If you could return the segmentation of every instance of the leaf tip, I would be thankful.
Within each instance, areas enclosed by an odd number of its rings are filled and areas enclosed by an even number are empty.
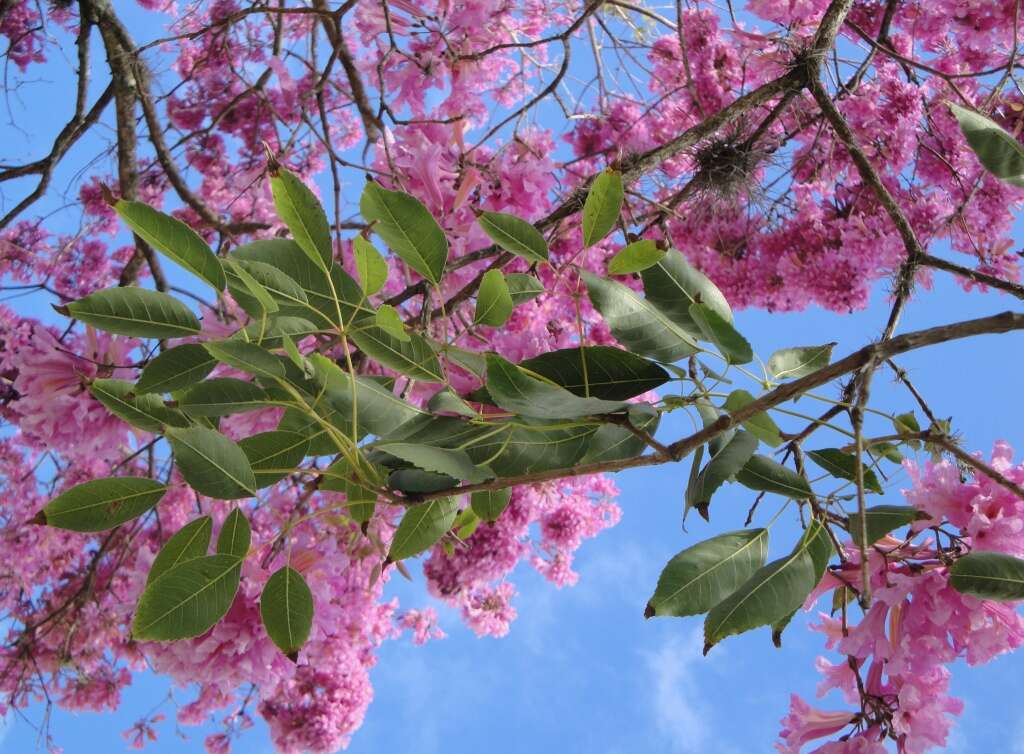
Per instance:
[[[293,651],[285,653],[285,656],[294,664],[298,665],[298,660],[299,654],[298,650],[293,650]]]
[[[706,657],[715,644],[707,640],[702,651],[702,655]]]
[[[656,611],[652,603],[648,602],[645,608],[644,613],[644,618],[649,619],[656,615]]]
[[[65,305],[61,305],[51,304],[52,308],[58,313],[64,316],[70,316],[70,312],[69,308]]]
[[[46,515],[44,510],[40,510],[33,518],[28,521],[29,524],[41,525],[45,525],[48,523]]]

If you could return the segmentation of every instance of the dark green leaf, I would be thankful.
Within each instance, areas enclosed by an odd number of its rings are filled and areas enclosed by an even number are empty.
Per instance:
[[[190,425],[188,418],[179,411],[167,407],[159,396],[153,394],[133,395],[134,384],[126,381],[114,379],[96,379],[89,386],[90,393],[112,413],[134,427],[151,432],[161,432],[164,426],[186,427]]]
[[[329,226],[326,215],[317,197],[300,178],[286,168],[274,166],[271,171],[271,189],[278,215],[289,229],[295,241],[308,258],[323,269],[329,269],[333,256],[333,248]]]
[[[704,339],[716,345],[721,353],[730,364],[745,364],[753,360],[753,351],[748,341],[735,329],[731,323],[723,318],[713,309],[704,304],[695,303],[690,306],[689,313],[690,317],[697,325]]]
[[[139,477],[113,477],[88,481],[67,490],[48,503],[40,513],[40,523],[67,530],[82,532],[95,532],[110,529],[143,514],[157,504],[169,489],[166,485],[151,479]]]
[[[428,494],[450,489],[458,486],[459,480],[449,475],[410,467],[396,469],[389,474],[387,484],[390,489],[400,491],[406,494]]]
[[[451,529],[458,511],[458,502],[453,498],[441,498],[410,506],[407,510],[393,536],[388,555],[392,562],[414,556],[429,549],[446,533]]]
[[[792,499],[808,499],[812,497],[813,493],[810,486],[804,478],[794,471],[764,455],[754,455],[736,475],[736,481],[750,489],[779,494]]]
[[[195,519],[184,526],[166,542],[157,554],[150,568],[147,578],[147,586],[160,576],[182,562],[207,555],[212,533],[212,518],[207,515]]]
[[[532,377],[520,368],[496,355],[487,354],[487,390],[499,407],[516,414],[541,418],[576,418],[613,412],[624,409],[624,403],[577,396],[565,389]]]
[[[214,498],[228,500],[255,496],[256,484],[253,471],[245,454],[239,446],[215,430],[204,428],[187,429],[167,429],[166,436],[174,450],[176,463],[186,482],[199,493]]]
[[[284,367],[280,360],[264,348],[255,344],[235,339],[215,341],[208,341],[203,344],[212,356],[223,363],[252,375],[269,378],[285,377]]]
[[[275,430],[256,434],[242,439],[238,443],[248,459],[253,470],[258,488],[264,488],[281,480],[299,465],[308,452],[310,441],[301,434],[282,430]]]
[[[379,327],[368,326],[351,334],[351,339],[359,349],[372,359],[403,374],[417,380],[440,383],[445,381],[437,355],[425,338],[415,333],[409,333],[406,341],[399,340]]]
[[[256,410],[272,405],[271,398],[263,388],[253,383],[233,378],[213,378],[198,383],[184,392],[180,397],[177,405],[186,415],[196,417],[216,417]]]
[[[643,239],[628,245],[615,254],[608,263],[608,274],[613,275],[624,275],[642,271],[658,263],[665,255],[665,251],[659,248],[656,242],[650,239]]]
[[[239,585],[241,560],[234,555],[219,554],[191,559],[181,562],[148,584],[139,601],[132,627],[133,639],[164,641],[177,640],[199,636],[214,626],[226,613],[232,604]]]
[[[569,348],[548,352],[522,362],[519,366],[546,378],[578,396],[599,398],[607,400],[625,400],[655,389],[669,380],[669,374],[655,363],[622,349],[606,346],[589,346],[580,348]]]
[[[793,379],[805,376],[827,366],[830,362],[832,350],[837,343],[833,342],[818,346],[812,346],[785,348],[775,351],[770,357],[767,364],[768,371],[773,379]]]
[[[856,455],[833,448],[827,448],[807,452],[808,456],[818,465],[834,477],[851,481],[855,481]],[[862,464],[864,485],[867,490],[881,494],[883,490],[873,470]]]
[[[270,638],[281,651],[294,661],[297,660],[297,654],[309,637],[312,625],[314,607],[312,594],[302,575],[291,567],[285,566],[273,573],[264,587],[260,600],[260,609],[262,621]]]
[[[477,417],[477,412],[472,409],[464,400],[449,389],[447,388],[441,390],[431,397],[428,403],[428,409],[434,413],[449,413],[469,417]]]
[[[218,554],[232,555],[240,559],[244,559],[248,553],[251,542],[251,529],[248,519],[240,509],[236,508],[225,518],[218,535],[216,550]]]
[[[241,295],[245,304],[239,301],[240,306],[253,316],[259,318],[278,312],[280,307],[268,290],[252,275],[243,267],[241,262],[232,258],[224,258],[223,263],[225,270],[231,269],[232,281],[228,288],[232,293]]]
[[[584,247],[590,247],[605,238],[614,227],[620,214],[624,196],[622,176],[618,171],[609,168],[601,172],[592,183],[584,204],[582,216],[583,240]]]
[[[442,448],[434,446],[405,443],[386,442],[376,447],[421,469],[447,475],[455,479],[475,483],[479,483],[494,477],[493,473],[474,464],[468,455],[462,450]]]
[[[518,306],[539,296],[544,292],[543,286],[538,279],[531,275],[523,273],[509,273],[504,277],[514,306]]]
[[[474,323],[495,327],[499,327],[507,321],[512,312],[514,305],[509,290],[502,272],[496,269],[490,269],[483,275],[478,291]]]
[[[511,496],[511,489],[487,490],[471,493],[471,508],[481,520],[495,522],[501,514],[508,507]]]
[[[647,301],[670,319],[680,328],[694,335],[701,332],[689,313],[693,303],[701,303],[713,310],[725,321],[731,323],[733,319],[731,309],[725,297],[713,282],[689,263],[681,252],[675,249],[669,249],[661,260],[641,273]]]
[[[867,544],[870,546],[886,535],[897,529],[907,525],[918,519],[919,511],[915,508],[907,506],[891,505],[872,506],[866,509]],[[849,515],[849,532],[854,542],[859,545],[861,540],[861,517],[857,511]]]
[[[670,560],[660,575],[656,589],[647,606],[644,616],[686,616],[700,614],[708,611],[731,594],[751,577],[765,562],[767,555],[768,529],[752,529],[723,534],[699,543],[682,551]]]
[[[217,362],[200,343],[190,343],[169,348],[151,360],[143,369],[139,380],[133,391],[138,395],[150,393],[166,393],[188,387],[205,378],[215,367]]]
[[[480,226],[493,242],[505,250],[521,256],[531,262],[547,261],[548,257],[548,246],[543,236],[533,225],[513,215],[494,212],[482,212],[477,219]]]
[[[626,427],[615,424],[606,424],[599,427],[592,437],[581,463],[605,462],[635,457],[641,455],[648,447],[645,440]],[[647,403],[629,404],[628,417],[632,426],[646,431],[651,435],[655,434],[660,418],[660,413]]]
[[[732,478],[748,463],[758,446],[758,439],[747,432],[738,431],[729,443],[713,456],[686,492],[686,508],[695,507],[703,517],[707,519],[707,509],[712,495],[723,483]]]
[[[442,230],[427,208],[416,198],[403,192],[386,190],[372,180],[366,183],[360,201],[360,211],[366,221],[373,224],[373,229],[404,262],[425,278],[436,285],[440,283],[448,255],[448,242]]]
[[[121,200],[114,205],[115,211],[138,236],[172,260],[208,283],[219,293],[224,290],[226,283],[225,276],[220,264],[207,243],[186,224],[141,202]]]
[[[1016,601],[1024,599],[1024,560],[1005,554],[993,552],[972,552],[958,559],[950,570],[950,583],[957,591],[983,599],[998,601]]]
[[[171,338],[193,335],[199,332],[201,328],[199,321],[186,305],[165,293],[134,287],[120,287],[99,290],[81,299],[56,308],[59,312],[110,333],[142,338]]]

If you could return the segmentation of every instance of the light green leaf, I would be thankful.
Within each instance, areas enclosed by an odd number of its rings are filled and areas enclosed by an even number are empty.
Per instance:
[[[238,252],[247,247],[240,247],[224,260],[228,281],[228,288],[234,298],[247,312],[256,317],[279,312],[295,316],[310,317],[310,306],[306,291],[285,272],[266,262],[243,258]],[[272,239],[265,242],[273,246],[277,242],[302,254],[295,243],[287,239]],[[262,299],[269,295],[271,301],[255,300],[257,289]],[[303,256],[303,262],[308,266],[313,267]],[[320,280],[324,279],[322,272],[317,271]]]
[[[389,560],[396,561],[414,556],[429,549],[446,533],[451,529],[458,511],[458,504],[456,499],[448,497],[436,499],[413,505],[408,508],[393,536],[388,555]]]
[[[148,584],[139,601],[132,627],[132,637],[136,640],[168,641],[196,637],[213,627],[226,613],[232,604],[239,585],[241,560],[234,555],[218,554],[191,559],[181,562]]]
[[[763,442],[773,448],[780,446],[783,442],[779,428],[766,411],[742,422],[744,428]],[[754,401],[754,396],[747,391],[739,389],[730,393],[723,406],[727,412],[733,413]]]
[[[753,360],[753,352],[749,342],[735,329],[731,323],[720,316],[717,311],[704,304],[695,303],[690,306],[689,311],[690,318],[696,323],[704,339],[716,345],[721,353],[730,364],[746,364]]]
[[[166,435],[175,454],[175,461],[186,482],[199,493],[214,498],[226,500],[255,496],[256,484],[252,468],[245,454],[239,446],[215,430],[197,427],[190,429],[168,429]]]
[[[543,286],[537,278],[532,275],[524,273],[509,273],[505,275],[505,281],[514,306],[518,306],[539,296],[544,292]]]
[[[807,452],[807,456],[811,458],[814,462],[834,477],[851,481],[855,481],[856,455],[833,448],[827,448]],[[866,465],[862,463],[864,485],[867,490],[881,494],[883,490],[873,470]]]
[[[405,326],[400,316],[395,308],[387,304],[381,304],[376,312],[375,319],[376,326],[392,337],[403,342],[408,342],[412,339],[406,331]]]
[[[243,309],[255,317],[261,317],[278,312],[280,307],[268,289],[259,282],[246,268],[243,261],[225,257],[223,261],[224,268],[231,271],[231,278],[228,283],[229,291]],[[263,266],[282,280],[288,280],[285,276],[267,265]],[[289,281],[294,288],[301,293],[301,289],[293,281]]]
[[[618,171],[609,168],[597,175],[592,183],[585,201],[582,215],[583,243],[585,248],[593,245],[605,238],[614,227],[620,214],[624,196],[622,176]]]
[[[445,379],[435,351],[424,337],[416,333],[406,333],[406,340],[400,340],[378,326],[367,326],[351,334],[351,339],[363,353],[382,364],[414,379],[435,383],[444,383]]]
[[[143,514],[157,504],[170,487],[154,480],[140,477],[113,477],[88,481],[66,490],[47,504],[38,515],[36,522],[63,529],[81,532],[95,532],[110,529]]]
[[[247,457],[254,472],[257,488],[265,488],[288,476],[291,470],[298,467],[308,452],[310,444],[308,438],[299,433],[282,430],[274,430],[256,434],[240,440],[238,444]]]
[[[750,489],[779,494],[792,499],[810,499],[813,495],[811,488],[805,479],[794,471],[768,457],[761,455],[754,455],[736,475],[736,481]]]
[[[767,557],[768,529],[748,529],[720,535],[699,543],[680,552],[667,563],[660,576],[654,594],[648,602],[644,617],[663,616],[687,616],[705,613],[734,592],[752,576],[764,563]]]
[[[240,559],[244,559],[248,553],[251,542],[251,528],[248,520],[240,508],[236,508],[225,518],[218,535],[216,550],[218,554],[232,555]]]
[[[697,352],[696,336],[680,326],[659,309],[627,287],[618,282],[597,277],[582,269],[579,274],[587,286],[590,300],[606,321],[614,337],[629,350],[669,364]]]
[[[262,621],[270,638],[279,649],[294,662],[297,661],[298,653],[309,637],[312,626],[314,607],[312,594],[302,575],[291,567],[285,566],[273,573],[264,587],[260,600],[260,609]]]
[[[140,338],[172,338],[193,335],[199,332],[201,328],[199,321],[186,305],[165,293],[134,287],[119,287],[99,290],[83,298],[55,308],[59,313],[72,317],[106,332]]]
[[[211,285],[218,293],[224,290],[226,281],[221,265],[207,243],[186,224],[143,203],[135,201],[118,200],[114,205],[115,211],[140,238],[178,264]]]
[[[192,385],[206,377],[215,367],[217,362],[201,344],[190,343],[173,347],[164,351],[149,362],[143,369],[139,380],[133,391],[138,395],[153,393],[165,393],[175,391]]]
[[[160,576],[182,562],[207,555],[212,533],[212,518],[207,515],[193,520],[184,526],[171,537],[158,552],[150,568],[147,578],[147,586]]]
[[[1002,601],[1016,601],[1024,599],[1024,560],[1003,553],[975,551],[960,557],[950,569],[950,584],[959,592],[987,600]]]
[[[981,114],[950,103],[950,107],[968,143],[986,170],[998,178],[1019,187],[1024,187],[1024,149],[1016,138],[990,119]]]
[[[657,243],[650,239],[642,239],[628,245],[615,254],[608,262],[608,275],[623,275],[640,272],[656,264],[664,257],[666,252],[658,247]]]
[[[923,515],[918,509],[909,506],[889,505],[872,506],[866,509],[866,524],[869,546],[888,534],[897,529],[910,524]],[[850,535],[854,542],[859,545],[861,540],[861,518],[859,512],[852,512],[849,517],[849,529]]]
[[[481,520],[492,522],[496,521],[501,514],[508,507],[511,496],[511,488],[507,488],[499,490],[487,490],[471,493],[471,508]]]
[[[477,218],[478,223],[491,240],[502,248],[526,259],[531,262],[539,262],[548,260],[548,246],[542,234],[531,224],[513,215],[494,212],[482,212]]]
[[[836,343],[833,342],[818,346],[794,347],[777,350],[770,357],[767,364],[768,371],[773,379],[793,379],[805,376],[829,365],[832,351]]]
[[[512,312],[514,305],[504,277],[499,269],[490,269],[483,275],[478,291],[474,323],[495,327],[499,327],[507,321]]]
[[[357,274],[365,294],[370,296],[376,293],[382,288],[388,277],[388,269],[387,262],[372,243],[361,236],[356,236],[353,240],[353,250]]]
[[[271,189],[277,213],[290,231],[295,241],[309,259],[322,269],[330,269],[333,257],[333,245],[331,240],[330,229],[324,210],[316,196],[300,178],[285,168],[277,166],[271,168]]]
[[[626,406],[622,402],[580,397],[559,386],[532,377],[520,368],[496,355],[487,354],[487,390],[498,406],[512,413],[540,418],[577,418],[622,410]]]
[[[89,392],[112,413],[129,424],[145,431],[160,433],[164,426],[188,427],[191,423],[188,418],[179,411],[167,407],[159,396],[153,394],[133,395],[133,384],[124,380],[110,379],[96,379],[89,386]]]
[[[443,231],[429,211],[418,199],[404,192],[387,190],[371,180],[366,183],[360,201],[360,210],[365,220],[373,225],[373,229],[404,262],[425,278],[436,285],[440,283],[448,255],[448,243]]]
[[[284,367],[280,360],[264,348],[255,344],[235,339],[214,341],[207,341],[203,345],[212,356],[223,363],[247,373],[260,377],[273,378],[284,377],[285,373]]]

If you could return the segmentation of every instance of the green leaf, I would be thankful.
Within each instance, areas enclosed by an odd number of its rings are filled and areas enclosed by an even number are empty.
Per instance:
[[[449,497],[432,500],[409,507],[400,522],[392,539],[388,555],[389,560],[396,561],[414,556],[429,549],[446,533],[451,529],[458,511],[457,500]]]
[[[760,568],[733,593],[710,610],[705,622],[705,653],[725,637],[741,633],[759,626],[777,624],[800,607],[820,580],[827,564],[831,545],[824,527],[815,519],[791,553]]]
[[[866,523],[869,546],[894,530],[910,524],[919,518],[919,511],[915,508],[909,506],[889,505],[872,506],[866,509]],[[849,531],[854,543],[859,545],[861,540],[861,517],[857,511],[849,515]]]
[[[75,486],[56,497],[44,507],[37,518],[36,522],[63,529],[80,532],[96,532],[110,529],[143,514],[157,504],[170,487],[154,480],[140,477],[113,477],[93,480]]]
[[[248,343],[253,343],[267,349],[284,348],[284,338],[301,341],[308,336],[321,332],[322,328],[305,319],[289,316],[273,315],[265,321],[254,322],[233,334],[230,338]]]
[[[455,479],[475,483],[483,482],[494,477],[493,473],[476,465],[464,451],[409,443],[388,442],[379,444],[376,447],[421,469],[450,476]]]
[[[676,249],[669,249],[660,261],[641,272],[646,299],[680,328],[695,335],[701,331],[690,315],[690,307],[695,303],[701,303],[717,313],[725,321],[731,323],[733,319],[731,309],[725,296],[713,282],[688,262],[683,254]]]
[[[957,591],[983,599],[998,601],[1016,601],[1024,599],[1024,560],[1003,553],[975,551],[967,554],[959,558],[950,569],[950,583]]]
[[[734,328],[732,324],[723,318],[713,309],[704,304],[694,303],[689,308],[690,317],[697,324],[704,339],[716,345],[721,353],[730,364],[745,364],[753,360],[753,352],[749,342]]]
[[[281,430],[274,430],[256,434],[240,440],[238,444],[247,457],[254,472],[257,488],[265,488],[288,476],[290,470],[296,468],[307,454],[310,446],[308,438],[299,433]]]
[[[644,440],[626,427],[613,424],[604,424],[598,428],[590,442],[581,463],[605,462],[635,457],[641,455],[648,447]],[[628,414],[630,424],[639,429],[643,429],[651,435],[655,434],[660,418],[660,413],[649,404],[637,403],[629,405]]]
[[[990,119],[976,112],[950,103],[950,108],[957,120],[968,143],[986,170],[998,178],[1019,187],[1024,186],[1024,150],[1016,138]]]
[[[151,394],[133,395],[134,384],[126,381],[114,379],[96,379],[89,386],[89,392],[113,414],[133,426],[149,432],[161,432],[164,426],[186,427],[190,425],[188,418],[179,411],[167,407],[159,396]]]
[[[414,379],[435,383],[444,383],[445,379],[436,353],[425,338],[415,333],[406,333],[406,339],[400,340],[378,326],[367,326],[360,330],[351,332],[351,339],[360,350],[374,360]]]
[[[168,429],[166,435],[174,452],[177,465],[186,482],[200,494],[214,498],[226,500],[255,496],[256,483],[252,468],[245,454],[239,446],[215,430],[197,427],[190,429]]]
[[[509,505],[511,496],[511,488],[496,490],[486,490],[472,493],[470,503],[472,509],[481,520],[495,522]]]
[[[353,250],[357,274],[365,294],[370,296],[376,293],[382,288],[388,277],[388,267],[385,259],[371,242],[361,236],[356,236],[353,240]]]
[[[492,212],[482,212],[477,218],[478,223],[491,240],[503,249],[533,262],[547,261],[549,252],[547,243],[541,233],[531,224],[511,214]]]
[[[578,396],[599,398],[607,400],[625,400],[655,389],[670,379],[669,374],[655,363],[622,349],[606,346],[587,346],[555,350],[521,362],[519,366],[544,377]]]
[[[627,287],[618,282],[601,278],[581,269],[580,275],[587,287],[590,300],[606,321],[614,337],[628,349],[666,363],[671,363],[697,352],[698,348],[694,334],[681,327],[659,309]]]
[[[99,290],[83,298],[55,308],[58,312],[110,333],[142,338],[173,338],[197,334],[201,328],[199,321],[186,305],[165,293],[134,287],[119,287]]]
[[[248,519],[240,509],[236,508],[225,518],[218,535],[216,550],[218,554],[232,555],[240,559],[244,559],[248,553],[251,542],[251,529]]]
[[[147,586],[160,576],[182,562],[207,555],[212,533],[212,518],[207,515],[195,519],[184,526],[167,541],[157,554],[150,568],[147,578]]]
[[[731,441],[714,454],[686,492],[686,508],[694,507],[707,520],[707,509],[712,495],[723,483],[732,478],[748,463],[758,446],[758,440],[751,434],[741,431],[737,431]]]
[[[615,254],[608,262],[608,275],[622,275],[640,272],[656,264],[664,257],[666,252],[658,247],[657,243],[650,239],[642,239],[628,245]]]
[[[411,339],[410,335],[406,332],[404,324],[400,316],[395,308],[387,304],[381,304],[378,308],[375,315],[375,323],[378,328],[397,340],[408,343]]]
[[[626,406],[622,402],[580,397],[559,386],[532,377],[519,367],[494,354],[487,354],[487,390],[498,406],[512,413],[540,418],[577,418],[622,410]]]
[[[495,327],[499,327],[507,321],[512,312],[514,305],[509,290],[502,272],[497,269],[490,269],[483,275],[478,291],[474,323]]]
[[[919,433],[921,430],[919,423],[914,412],[911,411],[894,416],[892,421],[894,429],[897,433],[906,435]],[[921,446],[920,440],[909,440],[905,443],[913,449],[918,450]]]
[[[463,399],[448,388],[444,388],[432,396],[427,405],[429,410],[434,413],[450,413],[473,418],[478,416],[477,412],[472,409]]]
[[[448,255],[448,243],[443,231],[429,211],[418,199],[404,192],[386,190],[370,179],[366,184],[360,200],[360,210],[365,220],[373,225],[373,229],[404,262],[425,278],[436,285],[440,283]]]
[[[224,258],[223,263],[225,270],[231,270],[232,278],[229,284],[229,289],[233,295],[237,294],[242,297],[242,301],[236,300],[242,308],[255,317],[261,318],[279,311],[279,305],[268,290],[244,267],[241,261],[230,258]]]
[[[249,313],[257,317],[282,311],[288,314],[309,317],[309,302],[305,291],[298,283],[278,268],[267,263],[243,258],[232,252],[232,255],[224,260],[227,274],[228,288],[238,303]],[[268,242],[279,241],[294,247],[294,243],[285,239],[274,239]]]
[[[618,171],[609,168],[601,172],[592,183],[585,201],[582,214],[583,242],[585,248],[593,245],[605,238],[614,227],[621,211],[624,195],[622,176]]]
[[[521,273],[509,273],[505,275],[505,281],[514,306],[518,306],[539,296],[544,292],[543,285],[532,275]]]
[[[196,558],[179,563],[147,585],[139,601],[132,627],[132,637],[136,640],[168,641],[196,637],[210,629],[226,614],[232,603],[239,585],[241,560],[234,555],[218,554]]]
[[[233,378],[213,378],[201,382],[186,390],[178,399],[177,405],[186,415],[194,417],[215,417],[247,412],[263,408],[274,404],[266,391],[257,384]]]
[[[699,543],[680,552],[667,563],[660,576],[654,594],[648,602],[644,617],[663,616],[687,616],[705,613],[734,592],[752,576],[765,562],[767,555],[768,529],[748,529],[720,535]]]
[[[308,639],[312,626],[314,607],[312,594],[302,575],[291,567],[285,566],[272,574],[264,587],[260,600],[260,609],[262,621],[270,638],[281,651],[293,661],[297,661],[298,652]]]
[[[190,343],[173,347],[164,351],[149,362],[142,370],[139,381],[134,388],[136,395],[171,392],[190,386],[203,379],[215,368],[217,362],[201,344]]]
[[[736,475],[736,481],[750,489],[779,494],[792,499],[810,499],[813,495],[812,489],[805,479],[796,472],[766,456],[760,455],[754,455]]]
[[[477,529],[482,521],[471,507],[466,507],[458,515],[454,524],[456,535],[459,539],[464,541],[470,537]]]
[[[115,211],[134,232],[147,243],[184,268],[210,284],[218,293],[224,290],[226,283],[225,275],[218,260],[206,242],[186,224],[141,202],[121,200],[114,204]]]
[[[818,346],[793,347],[777,350],[770,357],[767,364],[768,371],[773,379],[793,379],[805,376],[827,366],[830,362],[832,351],[836,343],[833,342]]]
[[[310,260],[323,269],[328,269],[331,265],[333,257],[333,248],[328,221],[320,202],[306,184],[293,173],[285,168],[276,166],[271,169],[271,187],[273,198],[278,215],[289,229],[295,241]]]
[[[285,376],[284,367],[280,360],[264,348],[252,343],[234,339],[215,341],[207,341],[203,345],[212,356],[223,363],[252,375],[271,379]]]
[[[767,412],[763,412],[752,417],[742,423],[744,428],[763,442],[773,448],[780,446],[783,441],[778,427]],[[747,390],[734,390],[727,398],[723,406],[727,412],[733,413],[754,401],[754,397]]]
[[[807,452],[808,456],[818,465],[834,477],[851,481],[855,481],[856,455],[833,448],[827,448]],[[869,468],[866,464],[862,464],[864,485],[867,490],[881,494],[883,490],[873,470]]]

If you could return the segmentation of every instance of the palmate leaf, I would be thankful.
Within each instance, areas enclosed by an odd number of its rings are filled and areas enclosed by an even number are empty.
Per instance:
[[[822,524],[814,519],[792,553],[760,568],[734,592],[710,610],[705,621],[705,654],[722,639],[760,626],[777,624],[800,607],[821,578],[827,565],[831,549],[831,543]]]
[[[555,350],[521,362],[519,366],[546,378],[576,395],[615,401],[635,397],[658,387],[670,379],[669,373],[655,363],[622,349],[606,346],[586,346]]]
[[[697,352],[698,348],[695,333],[687,330],[677,324],[675,320],[629,288],[615,281],[603,279],[581,269],[580,275],[586,285],[591,302],[604,318],[616,339],[629,350],[666,363],[671,363]]]
[[[410,506],[403,516],[393,536],[388,555],[389,560],[396,561],[414,556],[429,549],[446,533],[451,529],[458,511],[458,502],[455,498],[445,497]]]
[[[53,307],[59,312],[110,333],[142,338],[172,338],[198,334],[201,328],[199,321],[187,306],[173,297],[161,292],[134,287],[120,287],[99,290],[85,297],[62,306]]]
[[[184,526],[170,538],[158,552],[151,566],[147,579],[147,585],[179,563],[206,555],[208,551],[212,533],[212,518],[207,515],[195,519]]]
[[[442,230],[427,208],[415,197],[400,191],[389,191],[370,179],[366,184],[360,200],[360,211],[366,221],[373,224],[373,229],[406,264],[425,278],[436,285],[440,283],[448,255],[448,242]]]
[[[173,347],[164,351],[153,359],[143,368],[139,381],[134,387],[134,392],[138,395],[152,393],[167,393],[191,386],[205,378],[216,366],[217,362],[202,344],[190,343]]]
[[[278,215],[288,228],[299,247],[312,262],[323,269],[329,269],[333,256],[333,248],[328,221],[319,200],[303,181],[290,171],[275,164],[271,168],[271,190]]]
[[[81,532],[95,532],[110,529],[141,515],[153,507],[163,498],[169,487],[152,479],[137,477],[115,477],[92,480],[72,487],[49,502],[37,516],[36,522],[63,529]]]
[[[548,245],[541,233],[531,224],[513,215],[502,213],[484,211],[476,218],[479,225],[495,244],[508,251],[524,258],[531,262],[542,262],[548,259]]]
[[[272,574],[263,589],[260,600],[260,608],[261,618],[268,635],[277,647],[293,661],[297,661],[298,652],[308,639],[312,626],[314,607],[312,594],[302,575],[287,565]]]
[[[214,498],[226,500],[243,498],[255,495],[256,483],[252,468],[245,454],[239,446],[215,430],[199,427],[188,429],[167,429],[166,436],[175,454],[175,462],[186,482],[199,493]]]
[[[662,616],[684,616],[700,614],[708,611],[731,594],[751,577],[765,562],[767,555],[768,529],[749,529],[724,534],[708,539],[682,551],[670,560],[659,577],[657,586],[645,609],[645,617]]]
[[[494,354],[487,354],[487,391],[499,407],[516,414],[541,418],[577,418],[622,410],[626,407],[622,402],[580,397],[563,388],[532,377],[522,369]]]
[[[582,215],[583,241],[584,247],[590,247],[607,236],[614,227],[620,214],[624,196],[624,189],[621,173],[612,169],[606,169],[596,176],[589,190],[584,205]]]
[[[999,601],[1016,601],[1024,599],[1024,560],[1005,554],[993,552],[971,552],[958,559],[950,570],[950,583],[957,591],[983,599]]]
[[[190,227],[172,216],[165,214],[142,202],[121,200],[114,204],[115,211],[138,236],[170,259],[208,283],[218,293],[224,290],[226,283],[225,275],[218,260],[206,242]]]
[[[222,618],[230,607],[238,588],[242,561],[234,555],[217,554],[185,560],[174,566],[148,584],[139,600],[132,626],[132,637],[137,640],[169,641],[195,637],[205,633]]]

